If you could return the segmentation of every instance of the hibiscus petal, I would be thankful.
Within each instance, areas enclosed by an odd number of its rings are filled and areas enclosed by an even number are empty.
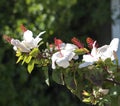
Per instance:
[[[60,53],[58,52],[57,52],[53,54],[51,58],[52,62],[52,69],[55,69],[56,67],[55,63],[56,61],[59,57]]]
[[[29,52],[31,50],[27,48],[18,40],[12,39],[11,42],[11,44],[18,48],[18,50],[19,48],[21,52]]]
[[[69,66],[69,63],[67,59],[63,58],[56,60],[56,64],[61,67],[66,68]]]
[[[67,43],[64,49],[66,50],[73,51],[78,48],[77,46],[73,44]]]
[[[118,48],[119,43],[119,39],[118,38],[114,38],[111,42],[109,47],[110,49],[115,51],[116,52]]]
[[[86,55],[83,55],[83,61],[88,62],[94,62],[98,60],[98,59],[90,54]]]
[[[39,38],[40,36],[46,32],[47,31],[42,31],[44,32],[40,32],[37,37]]]
[[[93,49],[92,47],[91,55],[95,57],[97,54],[97,49],[95,45],[96,45],[96,40],[93,44]]]
[[[83,68],[93,64],[93,62],[85,62],[81,64],[80,63],[79,68]]]
[[[22,41],[21,44],[25,45],[26,48],[31,49],[36,47],[34,44],[33,40],[30,42]]]
[[[28,30],[24,32],[23,36],[23,40],[25,40],[27,42],[31,42],[34,38],[33,39],[33,35],[32,31]]]

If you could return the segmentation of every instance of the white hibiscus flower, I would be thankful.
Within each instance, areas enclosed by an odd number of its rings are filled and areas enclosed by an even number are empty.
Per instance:
[[[32,31],[28,30],[26,30],[23,35],[23,41],[20,41],[16,39],[11,39],[11,44],[15,46],[13,47],[16,52],[18,49],[22,52],[30,52],[31,50],[32,49],[36,47],[38,47],[38,43],[43,39],[39,37],[41,36],[41,35],[45,33],[45,31],[44,31],[40,33],[39,34],[38,36],[34,38],[33,35]]]
[[[55,69],[56,68],[56,64],[61,67],[66,68],[70,65],[69,61],[71,61],[73,59],[78,59],[78,55],[77,57],[76,54],[75,55],[74,50],[78,47],[72,44],[67,43],[64,47],[65,48],[63,48],[59,51],[53,54],[51,60],[52,58],[52,69]]]
[[[103,61],[108,58],[112,58],[110,59],[113,60],[115,59],[113,51],[114,53],[114,51],[117,52],[118,47],[119,43],[119,39],[118,38],[114,38],[111,42],[110,45],[105,45],[99,48],[97,48],[95,47],[96,41],[94,42],[92,52],[91,50],[91,54],[83,55],[83,59],[84,63],[80,64],[79,68],[85,67],[89,65],[93,65],[92,64],[100,59],[104,60]]]

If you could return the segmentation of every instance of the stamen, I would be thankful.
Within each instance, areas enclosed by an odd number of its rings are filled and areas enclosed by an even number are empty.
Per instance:
[[[93,47],[94,42],[95,42],[92,38],[88,37],[87,37],[86,41],[88,45],[88,46],[91,50]],[[98,47],[98,44],[96,42],[95,46],[96,47]]]
[[[63,56],[62,52],[61,54],[60,44],[64,43],[59,39],[54,38],[55,47],[56,46],[57,46],[61,56],[62,58]]]
[[[27,28],[23,25],[21,25],[21,29],[23,32],[27,31]]]
[[[12,38],[6,35],[3,35],[3,39],[10,43],[11,43]]]
[[[54,42],[56,46],[57,46],[63,43],[62,40],[54,38]]]
[[[75,37],[74,36],[71,40],[73,44],[74,44],[80,48],[84,48],[84,44],[83,44]]]

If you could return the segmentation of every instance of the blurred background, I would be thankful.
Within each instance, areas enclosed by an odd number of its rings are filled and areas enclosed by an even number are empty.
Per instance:
[[[111,32],[111,26],[112,22],[111,15],[111,0],[101,0],[103,1],[97,0],[8,0],[10,1],[1,0],[0,3],[0,106],[89,106],[91,105],[82,103],[78,98],[71,94],[69,90],[64,87],[53,82],[49,88],[44,82],[42,73],[43,73],[41,69],[35,69],[32,74],[28,74],[26,67],[19,64],[15,64],[17,59],[11,45],[7,43],[2,39],[2,35],[4,34],[8,35],[12,37],[22,39],[22,32],[19,26],[22,24],[33,32],[35,36],[40,32],[45,30],[46,34],[42,35],[42,37],[50,42],[53,42],[54,37],[59,38],[66,42],[71,42],[71,37],[76,37],[82,41],[85,41],[86,37],[91,37],[98,41],[99,45],[102,45],[106,43],[109,43],[112,37]]]

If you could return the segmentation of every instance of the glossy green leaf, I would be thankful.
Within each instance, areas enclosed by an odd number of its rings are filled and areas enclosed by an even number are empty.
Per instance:
[[[55,82],[59,84],[64,85],[64,83],[63,74],[61,70],[56,70],[58,69],[54,70],[53,70],[52,74],[52,78]]]
[[[26,55],[24,55],[23,58],[22,65],[25,63],[28,56]]]
[[[23,61],[23,55],[19,56],[19,57],[16,63],[19,63],[22,59]]]
[[[17,57],[21,56],[23,54],[19,51],[17,51],[16,54]]]
[[[34,48],[29,54],[33,57],[36,57],[38,55],[39,51],[39,49],[38,48]]]
[[[31,74],[32,70],[33,72],[34,66],[34,61],[31,61],[28,65],[27,69],[28,69],[29,74]]]
[[[28,56],[25,61],[27,63],[29,63],[31,61],[32,57],[33,56]]]

